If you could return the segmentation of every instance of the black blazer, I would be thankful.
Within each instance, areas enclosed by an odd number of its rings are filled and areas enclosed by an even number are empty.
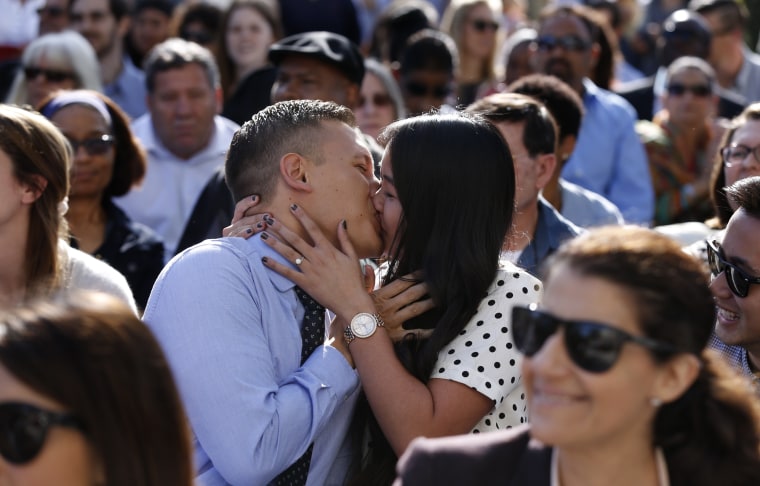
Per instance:
[[[654,76],[632,81],[622,85],[615,92],[627,100],[636,109],[638,120],[652,120],[654,114],[652,110],[655,98],[654,89]],[[746,106],[739,100],[734,98],[732,94],[725,91],[719,94],[718,111],[718,116],[731,119],[740,114]]]
[[[397,468],[398,475],[394,486],[447,485],[510,486],[550,486],[551,448],[530,438],[528,424],[510,430],[477,434],[471,434],[433,439],[420,438],[413,441],[398,463]]]

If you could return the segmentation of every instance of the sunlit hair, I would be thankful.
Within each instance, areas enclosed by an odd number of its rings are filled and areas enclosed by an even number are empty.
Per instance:
[[[25,76],[23,67],[34,67],[43,56],[50,67],[69,71],[75,74],[75,88],[102,91],[103,87],[100,76],[100,66],[95,52],[89,42],[76,31],[67,30],[59,33],[51,33],[40,36],[27,45],[22,55],[21,62],[22,67],[18,70],[6,100],[7,103],[21,105],[29,102]]]
[[[0,313],[0,363],[14,378],[33,390],[58,404],[80,421],[98,467],[104,476],[102,484],[113,486],[192,486],[193,472],[188,424],[169,366],[159,345],[150,331],[125,304],[111,296],[97,293],[75,293],[70,296],[41,300]]]
[[[60,284],[63,264],[58,255],[58,240],[67,237],[67,225],[59,210],[59,206],[69,192],[70,147],[66,139],[54,125],[41,115],[15,106],[0,104],[0,148],[9,158],[13,167],[13,175],[18,182],[33,188],[39,192],[39,197],[31,206],[23,267],[26,281],[26,289],[28,296],[38,292],[46,292]]]
[[[692,56],[683,56],[678,58],[669,65],[666,74],[666,85],[669,84],[672,77],[687,70],[693,70],[699,72],[705,79],[707,81],[712,92],[715,92],[716,82],[716,75],[714,70],[705,60]]]
[[[760,410],[749,386],[713,352],[705,350],[715,322],[715,309],[706,275],[700,262],[683,252],[678,243],[651,230],[633,226],[623,227],[616,226],[596,229],[567,242],[545,263],[545,285],[549,287],[558,268],[565,268],[587,277],[599,278],[619,287],[629,295],[642,335],[657,341],[667,343],[680,352],[698,356],[702,365],[694,383],[678,398],[659,407],[652,426],[655,444],[663,448],[667,461],[672,485],[729,485],[760,484]],[[659,363],[667,362],[673,355],[652,353],[652,358]]]
[[[726,226],[733,212],[726,196],[725,189],[726,185],[725,170],[721,154],[719,151],[714,161],[713,170],[711,176],[711,198],[716,215],[717,221],[713,225],[723,229]],[[730,126],[725,132],[719,146],[721,148],[731,145],[735,132],[750,121],[760,121],[760,103],[754,103],[745,108],[743,112],[732,120]]]
[[[275,103],[258,112],[235,133],[231,142],[225,165],[226,182],[232,193],[234,200],[239,200],[252,194],[258,194],[262,202],[269,203],[274,194],[279,172],[279,159],[289,152],[297,153],[310,158],[319,164],[323,161],[319,140],[324,136],[322,123],[331,121],[344,123],[352,127],[356,126],[355,117],[350,109],[332,102],[312,100],[291,100]]]

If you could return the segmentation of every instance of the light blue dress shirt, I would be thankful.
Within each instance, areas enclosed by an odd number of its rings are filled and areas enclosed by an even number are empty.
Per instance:
[[[342,484],[351,458],[347,434],[359,388],[358,376],[339,351],[329,345],[318,348],[302,366],[300,329],[304,310],[294,291],[292,282],[265,268],[261,262],[262,255],[288,264],[256,235],[248,240],[233,238],[207,240],[177,255],[167,266],[157,280],[145,311],[144,319],[163,347],[175,376],[194,435],[194,456],[198,483],[202,485],[265,485],[298,459],[313,441],[314,447],[307,485]]]
[[[636,113],[629,103],[618,95],[599,88],[589,80],[585,79],[583,100],[586,111],[574,150],[562,171],[562,178],[602,195],[618,207],[626,222],[650,226],[654,213],[654,193],[646,154],[635,129]]]
[[[560,179],[559,183],[561,191],[562,204],[561,215],[578,226],[585,228],[608,225],[624,225],[624,219],[618,208],[608,200],[602,196],[571,182]]]
[[[123,58],[122,71],[113,83],[104,86],[104,93],[110,98],[126,112],[133,121],[147,112],[146,97],[147,92],[144,73],[134,65],[127,55]]]

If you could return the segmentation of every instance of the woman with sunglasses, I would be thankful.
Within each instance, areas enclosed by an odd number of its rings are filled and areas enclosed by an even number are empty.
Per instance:
[[[364,61],[365,69],[365,75],[361,84],[359,106],[354,109],[357,124],[361,131],[377,140],[382,130],[393,122],[397,120],[406,118],[406,111],[402,94],[390,70],[377,60],[369,58]]]
[[[337,336],[343,336],[362,383],[367,402],[358,407],[355,420],[356,450],[362,453],[352,484],[391,484],[396,460],[414,437],[486,432],[518,425],[527,420],[519,369],[519,356],[512,343],[510,318],[513,305],[535,303],[541,295],[540,281],[508,262],[499,262],[501,246],[511,225],[514,202],[514,172],[511,154],[496,127],[480,117],[458,113],[447,115],[424,115],[393,123],[381,136],[387,143],[382,165],[382,185],[374,199],[383,230],[388,268],[374,302],[363,286],[360,269],[343,227],[338,229],[343,251],[333,248],[300,207],[293,210],[316,244],[311,246],[271,218],[266,226],[292,247],[270,236],[264,239],[289,260],[301,264],[290,268],[268,259],[265,265],[286,276],[338,316],[333,325]]]
[[[0,104],[0,308],[18,305],[30,298],[79,289],[96,290],[112,294],[135,309],[135,302],[126,279],[121,274],[105,263],[72,247],[67,242],[68,228],[64,215],[69,207],[66,198],[69,187],[70,147],[65,138],[53,124],[41,115],[10,105]]]
[[[11,104],[36,106],[52,92],[63,89],[86,89],[102,91],[102,85],[100,77],[100,66],[93,48],[85,38],[73,30],[42,35],[30,43],[24,50],[21,61],[22,66],[16,75],[6,101]]]
[[[168,365],[158,344],[146,326],[122,303],[112,297],[97,293],[80,293],[64,299],[43,300],[0,312],[0,483],[6,485],[42,486],[47,485],[70,486],[97,485],[120,486],[191,486],[193,473],[189,432],[181,403]]]
[[[112,198],[124,194],[141,181],[146,169],[146,159],[143,148],[130,130],[127,116],[115,103],[105,96],[93,91],[77,90],[57,92],[41,104],[39,111],[55,124],[68,140],[73,149],[73,163],[71,169],[71,188],[69,192],[69,208],[66,215],[72,235],[71,245],[106,262],[125,276],[141,309],[145,306],[154,282],[163,267],[163,244],[159,237],[150,229],[129,219],[127,215],[112,202]]]
[[[760,485],[760,408],[748,389],[714,352],[705,350],[714,323],[715,311],[705,275],[699,263],[681,251],[677,243],[653,231],[635,227],[610,227],[592,231],[565,244],[548,263],[542,308],[528,307],[513,309],[513,336],[516,347],[524,354],[523,369],[531,423],[511,431],[477,436],[416,441],[399,463],[399,484],[463,484],[498,485],[602,485],[671,486]]]
[[[652,122],[643,120],[638,122],[636,128],[647,152],[656,200],[654,225],[662,225],[690,221],[703,221],[713,213],[709,198],[709,186],[712,162],[717,152],[717,144],[723,129],[714,118],[718,97],[714,94],[715,72],[704,60],[694,57],[680,57],[668,67],[665,82],[665,90],[661,99],[663,109],[656,114]]]
[[[494,70],[495,54],[497,50],[497,35],[500,25],[489,0],[463,0],[450,3],[444,12],[441,21],[441,30],[451,36],[457,47],[459,62],[455,76],[457,88],[456,104],[466,106],[488,94],[495,92],[498,84]]]

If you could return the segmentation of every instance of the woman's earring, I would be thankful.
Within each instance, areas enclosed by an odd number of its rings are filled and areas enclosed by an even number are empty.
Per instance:
[[[651,399],[650,397],[650,404],[655,408],[659,408],[662,404],[663,403],[661,399],[656,397],[652,397]]]

